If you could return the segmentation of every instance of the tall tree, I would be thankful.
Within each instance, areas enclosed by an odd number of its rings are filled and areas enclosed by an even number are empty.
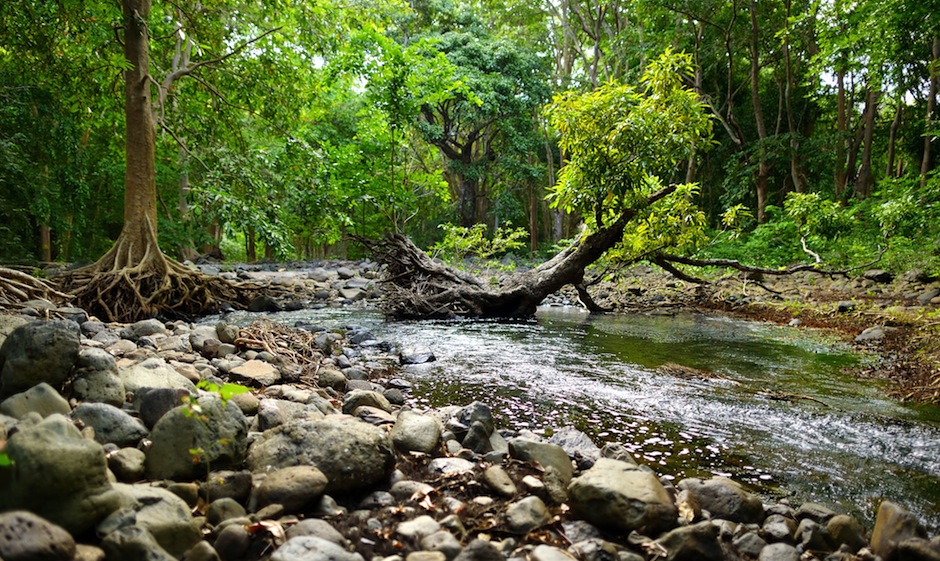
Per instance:
[[[202,275],[165,256],[157,244],[157,208],[154,160],[155,138],[149,53],[151,0],[122,0],[124,58],[128,67],[123,71],[124,83],[125,142],[124,223],[120,234],[111,249],[94,264],[69,273],[63,283],[67,290],[74,293],[76,301],[91,312],[113,321],[138,319],[159,314],[197,314],[215,308],[223,301],[231,301],[237,298],[235,289],[222,279]]]

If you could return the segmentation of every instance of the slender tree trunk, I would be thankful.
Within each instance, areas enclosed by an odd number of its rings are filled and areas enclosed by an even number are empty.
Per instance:
[[[749,8],[751,25],[750,48],[750,74],[752,102],[758,136],[758,168],[756,176],[757,212],[758,222],[762,223],[766,221],[766,210],[769,188],[769,179],[771,168],[766,152],[766,143],[767,133],[761,105],[759,85],[759,54],[757,12],[757,0],[750,0]]]
[[[836,198],[840,198],[846,189],[848,174],[848,166],[846,161],[847,127],[846,104],[845,73],[844,70],[840,69],[836,71],[837,91],[837,119],[836,128],[837,136],[834,173],[834,189]]]
[[[867,97],[863,137],[862,159],[855,185],[855,193],[858,198],[863,199],[870,195],[874,179],[872,172],[872,166],[873,132],[875,121],[875,117],[880,96],[878,89],[874,87],[870,87]]]
[[[924,148],[921,166],[921,178],[920,182],[922,189],[926,184],[927,174],[932,168],[932,164],[931,143],[936,137],[932,128],[934,122],[934,115],[936,108],[936,99],[940,85],[940,52],[940,37],[935,37],[933,42],[932,51],[931,73],[930,86],[927,101],[927,106],[925,124],[927,129],[924,138]]]
[[[786,0],[786,25],[784,39],[785,77],[785,85],[784,98],[789,136],[790,158],[790,174],[794,189],[798,193],[804,193],[805,187],[802,178],[802,172],[800,162],[800,141],[797,122],[792,105],[792,99],[795,82],[791,58],[790,39],[790,28],[789,23],[792,4],[791,0]]]
[[[44,224],[39,226],[39,232],[41,255],[41,260],[45,262],[52,262],[51,241],[51,228],[47,225]]]
[[[896,155],[897,135],[901,125],[903,110],[903,99],[899,97],[896,101],[896,109],[894,118],[890,127],[888,146],[887,160],[885,172],[885,177],[890,177],[894,175],[896,164]]]
[[[256,233],[254,229],[250,227],[245,231],[246,245],[246,259],[249,263],[253,263],[257,261],[256,240]]]

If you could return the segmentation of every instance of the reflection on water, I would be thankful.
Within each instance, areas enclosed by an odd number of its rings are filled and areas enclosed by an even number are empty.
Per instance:
[[[434,363],[407,368],[405,374],[415,385],[411,403],[422,406],[461,405],[477,399],[490,405],[504,427],[545,431],[573,424],[602,444],[607,441],[622,442],[641,460],[668,477],[727,475],[773,497],[791,493],[797,503],[812,499],[870,521],[882,497],[905,504],[935,530],[940,529],[940,408],[908,408],[885,398],[881,382],[857,379],[845,370],[859,363],[860,357],[798,330],[703,316],[658,317],[625,315],[591,316],[570,309],[541,309],[535,321],[508,323],[473,321],[387,323],[375,312],[329,309],[276,314],[272,318],[289,323],[299,320],[337,325],[358,324],[370,328],[378,337],[406,347],[429,346],[439,359]],[[656,371],[667,362],[718,373],[726,380],[679,379]],[[796,398],[792,401],[768,399],[783,394]]]

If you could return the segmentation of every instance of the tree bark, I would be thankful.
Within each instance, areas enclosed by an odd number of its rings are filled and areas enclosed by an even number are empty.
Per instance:
[[[124,55],[131,67],[124,72],[125,90],[125,148],[126,162],[123,236],[130,238],[132,247],[131,258],[141,259],[149,242],[157,243],[157,218],[154,156],[155,152],[155,133],[149,69],[149,29],[148,22],[151,6],[151,0],[122,0],[125,31]]]
[[[766,206],[768,201],[769,181],[771,167],[767,157],[765,143],[767,132],[761,105],[759,85],[759,56],[757,10],[757,0],[750,0],[749,8],[751,24],[750,51],[750,74],[752,102],[758,136],[758,166],[755,178],[756,184],[757,206],[757,219],[760,224],[766,222]]]
[[[869,196],[874,182],[872,171],[872,162],[873,138],[875,119],[880,93],[876,87],[872,86],[869,89],[866,101],[865,119],[863,127],[862,158],[858,175],[855,182],[855,191],[856,195],[859,199],[863,199]]]
[[[932,125],[934,122],[934,114],[936,110],[936,99],[940,85],[940,52],[940,37],[935,37],[932,46],[932,56],[930,78],[930,86],[927,99],[927,106],[925,122],[926,130],[924,137],[924,148],[921,166],[921,173],[920,184],[922,189],[926,184],[927,174],[932,168],[932,164],[931,143],[936,137],[932,130]]]

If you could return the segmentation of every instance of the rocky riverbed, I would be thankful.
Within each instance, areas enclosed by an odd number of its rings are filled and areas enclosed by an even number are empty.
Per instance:
[[[425,561],[521,561],[748,560],[940,560],[940,537],[931,538],[901,504],[881,503],[872,527],[813,503],[766,503],[740,485],[726,478],[667,480],[635,460],[622,445],[599,447],[572,427],[555,427],[550,438],[496,426],[488,404],[479,402],[426,410],[406,406],[410,383],[400,377],[395,365],[434,359],[422,349],[402,350],[356,326],[302,325],[291,329],[264,322],[241,327],[224,321],[211,325],[149,320],[129,325],[104,324],[78,310],[35,301],[20,312],[0,317],[0,559],[122,560]],[[346,264],[302,271],[246,271],[222,274],[268,284],[270,296],[252,303],[258,311],[287,307],[353,305],[376,295],[376,269],[371,264]],[[648,283],[637,296],[661,304],[695,291],[679,285],[654,288]],[[230,393],[229,382],[250,388],[248,393]],[[365,360],[366,355],[385,355],[385,361]]]

